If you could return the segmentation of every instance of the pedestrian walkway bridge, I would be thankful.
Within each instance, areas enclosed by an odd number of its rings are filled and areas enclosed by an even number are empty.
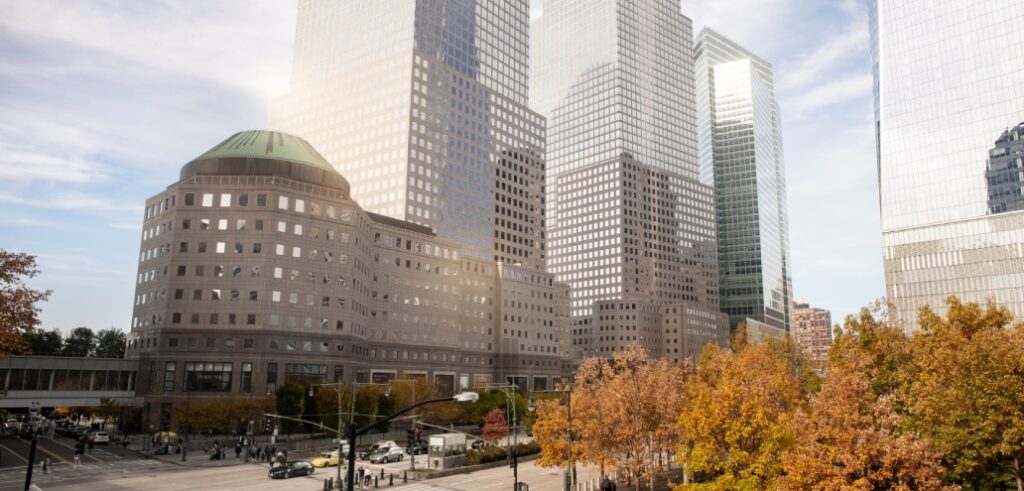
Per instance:
[[[137,360],[97,358],[36,356],[10,356],[0,360],[0,409],[29,408],[34,401],[40,407],[96,407],[104,398],[122,405],[138,405],[135,393],[137,366]]]

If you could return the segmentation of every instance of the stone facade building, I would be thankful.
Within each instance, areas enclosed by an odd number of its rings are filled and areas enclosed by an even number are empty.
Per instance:
[[[809,356],[816,366],[820,368],[826,366],[828,359],[828,352],[832,343],[832,328],[830,310],[813,307],[805,303],[796,303],[794,307],[794,320],[792,333],[795,341],[805,353]]]
[[[349,183],[304,140],[281,132],[251,131],[236,134],[183,167],[180,180],[147,201],[132,326],[126,355],[139,361],[138,391],[150,416],[168,424],[173,403],[194,397],[263,396],[288,383],[372,381],[424,377],[447,391],[497,381],[513,381],[527,387],[549,388],[562,374],[568,323],[564,286],[526,267],[464,256],[458,243],[438,237],[430,227],[364,211],[351,197]]]

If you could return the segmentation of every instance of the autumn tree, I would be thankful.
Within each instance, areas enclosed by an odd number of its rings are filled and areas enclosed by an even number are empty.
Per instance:
[[[25,335],[31,333],[40,323],[38,315],[40,310],[36,303],[46,301],[52,292],[48,290],[37,290],[29,288],[24,281],[36,277],[39,273],[35,256],[0,249],[0,357],[22,353],[27,349]]]
[[[1024,491],[1024,364],[1024,324],[1011,325],[1011,315],[1006,309],[990,303],[984,308],[975,303],[962,303],[953,296],[947,299],[947,313],[943,319],[926,306],[919,313],[920,332],[913,338],[913,361],[907,397],[912,428],[934,443],[944,454],[952,478],[970,484],[973,490],[993,486],[1012,475],[1019,491]]]
[[[682,406],[682,389],[687,373],[685,366],[666,360],[651,360],[639,345],[633,344],[609,359],[596,357],[584,360],[578,370],[571,396],[573,427],[573,460],[597,465],[602,475],[613,469],[625,476],[645,480],[653,488],[655,476],[666,469],[669,455],[678,444],[679,428],[674,423],[676,415]],[[555,400],[542,400],[537,402],[533,433],[541,448],[541,466],[560,466],[568,464],[566,407]]]
[[[568,462],[568,444],[567,431],[568,427],[566,407],[557,400],[551,399],[535,401],[535,419],[532,426],[532,438],[541,446],[541,452],[537,460],[538,465],[545,467],[565,467]],[[580,437],[576,435],[574,441],[573,450],[578,456],[581,452],[580,445]],[[578,426],[579,419],[577,416],[574,420],[574,426]],[[574,434],[579,432],[574,429]]]
[[[813,396],[807,411],[799,410],[796,422],[796,445],[782,457],[785,475],[777,482],[779,491],[796,490],[845,491],[885,489],[898,491],[956,489],[943,487],[941,480],[943,469],[939,462],[939,454],[912,433],[899,431],[899,417],[893,406],[894,395],[875,396],[871,394],[869,355],[849,345],[839,345],[837,349],[852,349],[842,357],[844,363],[831,366],[820,392]]]
[[[306,391],[303,386],[292,383],[288,383],[278,388],[275,393],[276,409],[278,415],[301,419],[304,414],[305,405]],[[279,423],[283,431],[287,433],[291,433],[296,431],[301,428],[302,423],[290,420],[281,419]]]
[[[509,434],[508,422],[504,413],[502,410],[495,408],[489,412],[485,418],[483,429],[483,438],[491,443],[495,443]]]
[[[678,489],[737,490],[767,490],[783,471],[779,456],[793,444],[793,421],[797,409],[802,406],[800,384],[785,362],[765,345],[739,345],[736,352],[709,345],[704,352],[694,374],[686,385],[686,402],[678,420],[682,434],[681,452],[688,471],[699,477],[698,482],[681,485]]]

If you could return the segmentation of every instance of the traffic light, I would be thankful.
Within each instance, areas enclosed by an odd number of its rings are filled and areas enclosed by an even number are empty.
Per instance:
[[[264,429],[264,433],[267,434],[271,433],[271,422],[269,418],[265,419]]]
[[[410,445],[415,443],[416,441],[416,434],[415,430],[411,428],[407,430],[407,440]]]

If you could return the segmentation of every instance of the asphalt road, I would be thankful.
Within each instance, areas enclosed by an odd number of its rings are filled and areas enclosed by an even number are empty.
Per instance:
[[[46,489],[57,483],[69,484],[88,481],[95,478],[136,473],[164,467],[172,468],[176,466],[143,456],[114,444],[97,444],[92,450],[81,456],[79,469],[73,470],[74,440],[56,434],[53,438],[40,437],[37,442],[32,482]],[[0,490],[23,489],[26,477],[31,440],[8,434],[0,436]],[[50,456],[53,466],[49,473],[43,473],[42,462],[45,456]]]

